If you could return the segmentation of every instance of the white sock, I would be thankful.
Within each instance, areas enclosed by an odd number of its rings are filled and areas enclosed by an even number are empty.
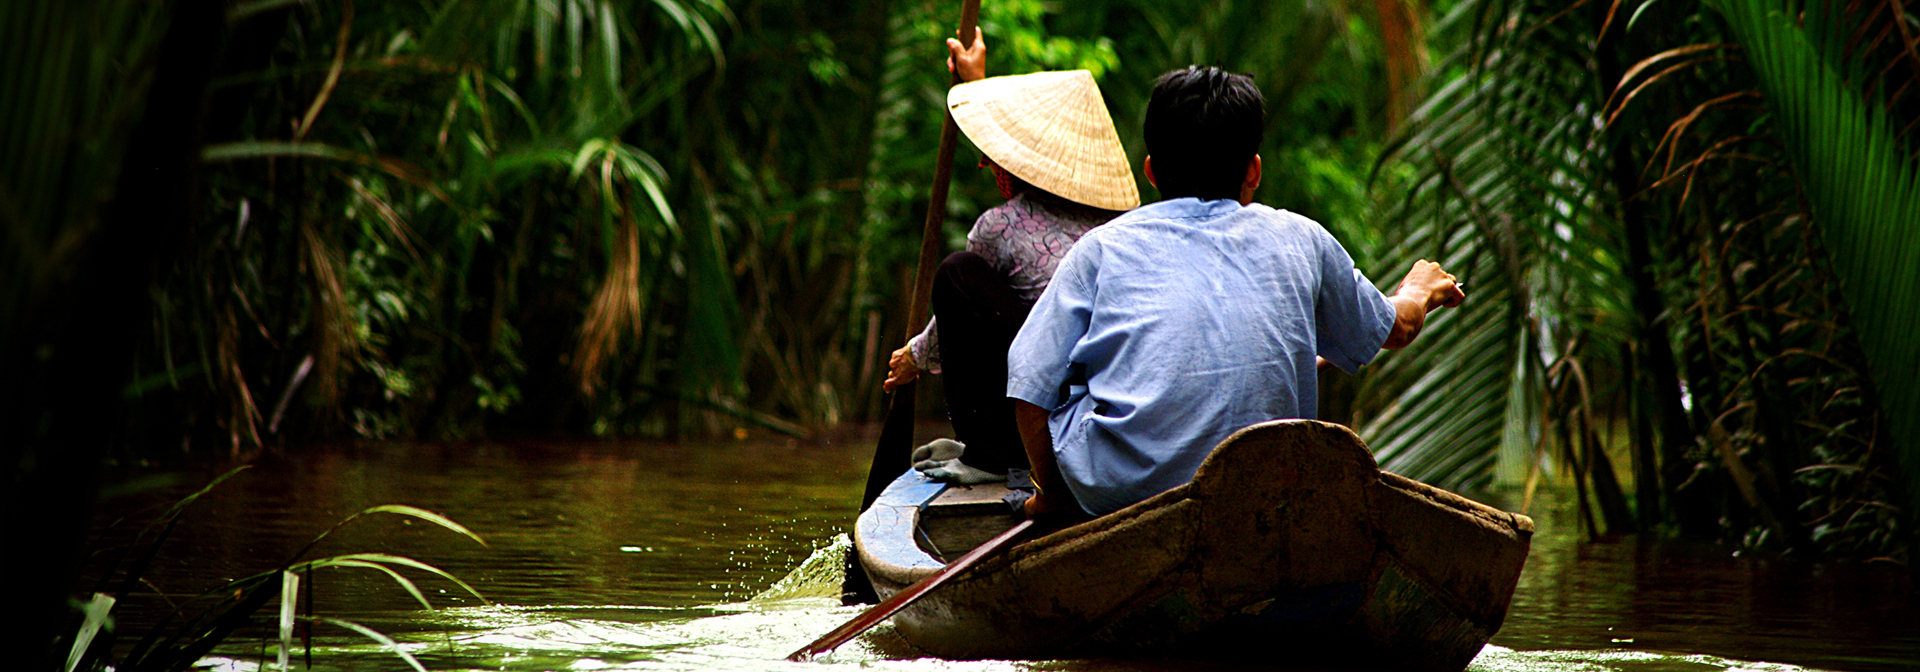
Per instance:
[[[962,463],[959,458],[944,460],[927,460],[916,464],[915,468],[930,478],[943,482],[967,485],[999,481],[1004,481],[1007,477],[986,472]]]
[[[911,458],[912,463],[919,463],[931,460],[941,461],[958,458],[962,456],[966,448],[964,444],[954,440],[941,437],[914,449]]]

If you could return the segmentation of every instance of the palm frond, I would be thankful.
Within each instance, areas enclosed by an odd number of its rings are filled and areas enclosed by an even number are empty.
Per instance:
[[[1542,371],[1571,333],[1617,330],[1594,317],[1622,312],[1606,287],[1619,285],[1612,222],[1604,207],[1591,145],[1599,103],[1579,43],[1588,33],[1555,5],[1474,1],[1460,6],[1436,30],[1473,32],[1443,67],[1467,65],[1469,73],[1446,84],[1416,110],[1393,158],[1417,167],[1405,201],[1385,214],[1382,234],[1396,241],[1370,270],[1376,281],[1396,278],[1418,258],[1434,259],[1467,282],[1468,300],[1461,308],[1437,314],[1410,349],[1383,355],[1363,379],[1356,404],[1356,425],[1386,469],[1447,487],[1483,486],[1500,473],[1516,479],[1543,442]]]
[[[1898,123],[1888,110],[1876,72],[1846,48],[1854,21],[1830,3],[1805,3],[1804,24],[1795,19],[1799,4],[1760,0],[1722,0],[1710,3],[1728,19],[1759,76],[1783,138],[1846,299],[1853,327],[1872,367],[1872,375],[1912,493],[1920,493],[1920,348],[1913,347],[1911,337],[1920,326],[1912,307],[1920,304],[1920,269],[1912,263],[1920,257],[1920,168],[1904,151]]]

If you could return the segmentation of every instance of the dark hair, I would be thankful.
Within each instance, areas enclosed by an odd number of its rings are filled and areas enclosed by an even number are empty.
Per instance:
[[[1215,67],[1190,66],[1184,69],[1167,72],[1156,80],[1146,112],[1144,132],[1148,153],[1153,159],[1155,181],[1163,198],[1197,197],[1203,199],[1237,198],[1248,165],[1258,150],[1264,131],[1264,98],[1249,76],[1229,73]]]

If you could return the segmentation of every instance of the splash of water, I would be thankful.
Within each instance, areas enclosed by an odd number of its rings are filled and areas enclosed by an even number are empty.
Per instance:
[[[760,603],[807,598],[838,598],[845,578],[845,559],[853,547],[849,535],[842,533],[830,538],[826,545],[815,549],[807,559],[770,587],[752,598],[751,602]]]

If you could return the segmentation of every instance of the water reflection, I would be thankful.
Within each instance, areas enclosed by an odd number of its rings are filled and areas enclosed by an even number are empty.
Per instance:
[[[358,521],[326,540],[319,554],[376,551],[414,557],[461,576],[493,602],[484,606],[443,580],[413,574],[438,610],[424,611],[386,577],[363,570],[320,570],[314,578],[316,611],[392,634],[429,669],[444,670],[1084,670],[1242,670],[1217,664],[1106,661],[956,662],[913,658],[909,647],[882,629],[813,663],[787,663],[782,656],[857,613],[824,597],[837,583],[834,540],[850,524],[871,443],[857,438],[831,442],[740,441],[698,446],[621,442],[538,442],[467,445],[395,444],[315,450],[263,463],[210,494],[185,519],[148,578],[167,595],[141,594],[122,602],[115,612],[129,630],[159,617],[173,600],[278,564],[326,528],[355,511],[385,502],[411,504],[446,514],[486,538],[484,547],[435,526],[388,517]],[[1567,502],[1548,499],[1532,507],[1540,530],[1507,623],[1472,668],[1483,672],[1534,670],[1670,670],[1915,669],[1920,659],[1910,587],[1903,569],[1735,558],[1718,547],[1625,540],[1589,545],[1572,533]],[[384,647],[353,633],[320,627],[311,659],[316,670],[411,669]],[[265,630],[235,639],[204,664],[233,671],[271,668],[276,653]],[[109,503],[115,515],[173,500],[211,474]]]
[[[1563,497],[1536,504],[1533,514],[1540,527],[1507,622],[1493,643],[1517,649],[1619,649],[1701,653],[1850,670],[1909,670],[1920,668],[1920,631],[1916,622],[1912,588],[1906,568],[1888,564],[1812,563],[1774,557],[1741,558],[1719,545],[1627,539],[1587,544],[1578,533],[1571,501]]]

